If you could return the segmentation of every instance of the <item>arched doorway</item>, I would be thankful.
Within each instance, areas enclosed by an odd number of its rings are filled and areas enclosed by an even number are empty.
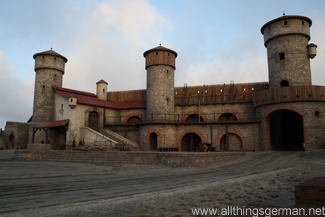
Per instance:
[[[237,117],[232,113],[225,113],[221,115],[218,119],[218,121],[238,121]]]
[[[194,122],[204,122],[204,119],[200,116],[197,114],[191,114],[193,115],[189,115],[186,119],[185,122],[189,122],[187,123]]]
[[[15,140],[14,134],[10,134],[9,137],[9,141],[7,149],[13,149],[14,148]]]
[[[92,110],[89,114],[88,125],[88,127],[96,131],[99,131],[99,114],[97,112],[93,111]]]
[[[202,142],[200,136],[194,133],[187,133],[182,139],[181,147],[181,151],[188,151],[186,152],[194,151],[198,150],[199,146]]]
[[[138,124],[142,122],[142,120],[137,116],[131,116],[133,117],[129,117],[126,122],[126,123],[130,125],[130,124],[134,124],[132,125],[137,124]]]
[[[270,114],[270,134],[271,150],[302,150],[304,141],[304,134],[303,119],[301,115],[293,111],[287,110],[277,110]]]
[[[227,139],[227,135],[225,133],[224,137],[223,135],[220,141],[220,150],[223,151],[239,151],[243,149],[242,141],[240,137],[237,135],[233,133],[229,133]],[[227,143],[228,145],[228,147],[227,148]],[[228,138],[228,142],[227,141],[227,140]]]
[[[150,150],[157,150],[157,134],[155,133],[151,133],[150,136]]]

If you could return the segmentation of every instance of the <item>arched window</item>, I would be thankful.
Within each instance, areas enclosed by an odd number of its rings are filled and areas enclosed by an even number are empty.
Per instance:
[[[237,117],[232,113],[225,113],[221,115],[218,119],[218,121],[238,121]]]
[[[132,116],[128,118],[126,123],[129,124],[138,124],[142,122],[142,120],[137,116]]]
[[[189,115],[186,119],[185,122],[189,122],[187,123],[194,122],[204,122],[204,119],[200,116],[197,114],[191,114],[193,115]]]

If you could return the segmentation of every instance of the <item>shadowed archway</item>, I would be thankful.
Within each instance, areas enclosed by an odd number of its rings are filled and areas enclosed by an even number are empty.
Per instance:
[[[200,136],[194,133],[188,133],[183,136],[181,146],[181,151],[185,151],[188,152],[192,151],[196,151],[196,150],[202,142]]]
[[[304,150],[304,136],[303,117],[299,114],[293,111],[289,110],[278,110],[273,112],[269,115],[270,125],[270,134],[271,150]]]

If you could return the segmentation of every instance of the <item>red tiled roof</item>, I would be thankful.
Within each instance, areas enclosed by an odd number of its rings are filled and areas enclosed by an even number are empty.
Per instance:
[[[77,98],[77,102],[78,104],[82,104],[96,106],[102,107],[119,109],[134,108],[145,108],[146,106],[146,101],[138,101],[122,102],[116,103],[106,100],[102,100],[97,98],[97,95],[88,92],[84,92],[65,88],[59,87],[53,87],[57,93],[61,94],[62,95],[68,99],[71,94],[75,94]]]
[[[51,122],[48,127],[51,127],[49,128],[53,127],[66,126],[68,124],[69,120],[70,119],[65,119],[67,120],[60,120]]]
[[[81,91],[71,89],[65,88],[54,86],[52,87],[56,90],[59,90],[70,93],[74,94],[85,95],[95,97],[97,97],[97,95],[92,93]]]

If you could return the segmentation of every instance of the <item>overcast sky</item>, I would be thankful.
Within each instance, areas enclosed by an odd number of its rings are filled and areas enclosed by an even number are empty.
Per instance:
[[[146,85],[146,77],[144,52],[160,44],[177,52],[175,79],[175,86],[183,86],[185,82],[190,86],[196,85],[229,83],[233,79],[235,83],[258,82],[268,81],[266,49],[263,45],[263,37],[259,30],[266,22],[281,16],[284,10],[286,15],[302,15],[310,17],[313,21],[311,29],[311,42],[318,45],[318,56],[311,61],[313,85],[325,85],[325,74],[321,67],[325,59],[325,0],[172,0],[0,0],[0,128],[5,126],[5,120],[26,122],[32,114],[35,72],[33,54],[48,50],[53,46],[53,50],[67,57],[66,71],[63,78],[63,87],[96,93],[96,82],[103,79],[109,83],[108,91],[144,89]]]

